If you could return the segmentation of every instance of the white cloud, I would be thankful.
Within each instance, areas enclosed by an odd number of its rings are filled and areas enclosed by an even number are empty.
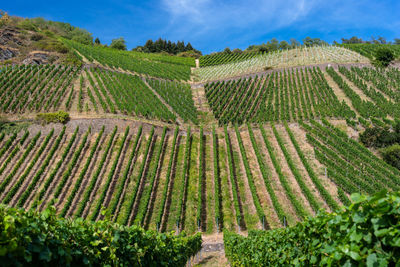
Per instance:
[[[267,30],[272,30],[280,27],[289,25],[308,13],[314,2],[315,1],[297,0],[289,0],[285,1],[273,0],[264,0],[242,1],[235,0],[231,1],[195,0],[162,0],[162,5],[171,15],[171,21],[175,26],[184,28],[197,27],[201,26],[202,32],[214,29],[245,28],[255,24],[260,24],[268,26]]]

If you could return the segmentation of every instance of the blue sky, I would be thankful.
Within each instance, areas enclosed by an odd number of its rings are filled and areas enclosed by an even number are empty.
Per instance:
[[[129,49],[144,44],[147,39],[156,39],[160,37],[174,41],[182,40],[191,42],[194,47],[205,53],[222,50],[226,47],[244,49],[251,44],[260,44],[274,37],[280,40],[287,40],[294,38],[301,40],[307,36],[320,38],[329,42],[335,40],[340,41],[341,37],[349,38],[354,35],[367,39],[373,36],[383,36],[390,40],[394,38],[400,38],[400,0],[387,1],[355,0],[342,1],[334,0],[327,1],[285,0],[255,0],[251,1],[233,0],[161,0],[139,1],[116,0],[112,1],[104,0],[91,0],[51,1],[37,0],[33,1],[21,0],[3,2],[0,8],[14,15],[26,17],[35,17],[40,16],[50,20],[63,21],[88,30],[95,37],[99,37],[102,43],[110,43],[113,38],[124,37]]]

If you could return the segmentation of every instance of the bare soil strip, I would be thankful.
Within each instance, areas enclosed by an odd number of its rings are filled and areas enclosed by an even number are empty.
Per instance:
[[[253,176],[260,202],[264,210],[266,216],[266,220],[265,225],[266,229],[279,227],[281,224],[277,215],[273,207],[273,205],[267,190],[266,189],[260,169],[250,138],[248,131],[243,131],[241,135],[244,145],[246,149],[247,158],[249,162],[252,172]]]
[[[277,125],[275,126],[279,134],[279,135],[283,140],[285,148],[286,148],[290,155],[297,169],[301,175],[304,182],[313,194],[314,196],[318,201],[318,202],[322,204],[324,209],[329,210],[329,208],[315,186],[308,174],[307,171],[301,161],[283,125]]]
[[[280,180],[276,171],[269,155],[268,151],[261,134],[260,130],[254,129],[255,138],[258,145],[266,166],[269,173],[269,177],[271,185],[285,213],[288,217],[286,218],[289,225],[293,224],[297,221],[299,221],[293,206],[287,196],[283,187],[280,182]]]
[[[244,185],[242,186],[239,185],[239,190],[240,192],[242,187],[245,191],[240,194],[243,195],[244,199],[241,199],[248,209],[248,212],[246,224],[248,228],[262,229],[262,226],[258,218],[252,196],[249,186],[248,181],[244,167],[243,160],[241,156],[238,142],[237,138],[236,133],[231,133],[231,142],[234,153],[238,154],[235,156],[239,158],[239,166],[237,166],[240,170],[241,175],[237,179]],[[246,221],[246,212],[244,218]]]
[[[290,129],[293,133],[302,151],[310,165],[318,176],[320,180],[324,187],[336,201],[337,203],[341,203],[337,195],[337,188],[335,184],[331,180],[325,176],[325,168],[315,157],[314,151],[312,146],[307,142],[306,135],[305,131],[296,123],[291,123],[293,124],[289,124]]]

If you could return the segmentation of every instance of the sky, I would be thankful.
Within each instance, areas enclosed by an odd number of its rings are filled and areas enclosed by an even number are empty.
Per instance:
[[[400,1],[352,0],[343,1],[335,0],[322,1],[316,0],[249,0],[152,0],[148,1],[124,0],[79,0],[62,1],[38,0],[31,1],[25,0],[3,1],[0,9],[7,11],[11,15],[26,17],[44,17],[45,19],[66,22],[89,31],[103,43],[109,44],[113,38],[125,37],[128,49],[144,44],[149,39],[155,40],[161,38],[173,41],[183,40],[191,43],[193,47],[201,51],[205,54],[222,50],[227,47],[245,49],[250,45],[264,43],[274,37],[280,40],[289,40],[294,38],[300,41],[306,37],[319,38],[331,43],[335,40],[339,42],[342,37],[349,38],[355,35],[364,39],[381,36],[385,37],[389,41],[400,37]]]

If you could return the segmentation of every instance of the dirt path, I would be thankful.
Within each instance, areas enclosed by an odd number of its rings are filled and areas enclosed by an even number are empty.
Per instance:
[[[201,251],[195,256],[190,260],[190,265],[188,262],[188,266],[213,266],[217,267],[224,266],[230,266],[228,261],[225,255],[223,239],[223,234],[219,233],[220,234],[206,235],[202,235],[203,242]]]
[[[205,126],[209,126],[213,124],[216,125],[217,121],[214,116],[212,111],[208,103],[208,101],[205,94],[205,90],[203,85],[199,85],[192,83],[191,82],[192,97],[194,101],[194,104],[198,112],[198,117],[201,124]]]

